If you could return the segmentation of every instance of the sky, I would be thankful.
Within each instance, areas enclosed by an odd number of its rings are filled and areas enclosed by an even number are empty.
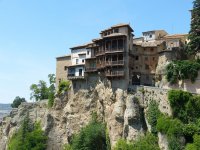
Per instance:
[[[188,33],[190,29],[190,11],[192,8],[192,0],[0,0],[0,103],[11,103],[16,96],[24,97],[30,102],[30,85],[36,83],[40,80],[48,81],[47,75],[56,72],[56,57],[71,53],[70,52],[69,48],[77,45],[86,43],[91,41],[91,39],[98,38],[100,31],[118,23],[129,23],[134,30],[135,37],[141,36],[142,32],[157,29],[165,29],[169,34],[180,33]]]

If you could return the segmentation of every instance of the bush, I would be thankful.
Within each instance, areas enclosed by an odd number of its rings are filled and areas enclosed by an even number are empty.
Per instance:
[[[156,130],[157,120],[161,114],[160,109],[159,111],[158,105],[156,101],[152,100],[149,104],[149,106],[147,112],[147,118],[148,122],[151,126],[151,133],[156,134],[157,134],[157,128]]]
[[[192,96],[192,94],[191,93],[180,90],[170,90],[168,93],[168,99],[173,112],[173,117],[177,118],[186,123],[188,122],[187,117],[186,105],[188,101],[189,101]]]
[[[22,102],[26,102],[25,98],[20,98],[18,95],[14,100],[12,104],[11,105],[12,108],[18,108],[18,107]]]
[[[135,143],[134,141],[134,146],[133,150],[160,150],[158,145],[158,141],[157,137],[156,137],[153,135],[149,133],[147,133],[147,135],[143,137],[139,138],[139,141],[138,139]]]
[[[199,61],[181,60],[177,61],[174,61],[167,65],[166,70],[166,75],[167,81],[171,83],[172,84],[176,84],[178,80],[190,79],[192,81],[190,82],[195,82],[196,79],[198,75],[198,71],[200,70],[200,65]]]
[[[133,150],[134,148],[133,143],[129,143],[125,140],[123,139],[119,139],[117,143],[114,148],[114,150]]]
[[[18,131],[18,132],[13,135],[9,142],[8,146],[8,150],[45,150],[47,145],[46,144],[47,140],[47,136],[44,135],[44,133],[41,128],[40,123],[31,124],[30,121],[28,117],[26,117],[23,122],[21,127]]]
[[[191,145],[191,143],[187,144],[185,150],[200,150],[200,135],[195,134],[193,137],[194,141]]]
[[[55,99],[54,93],[50,93],[48,99],[48,107],[52,107],[54,103],[54,99]]]
[[[168,136],[175,135],[182,135],[183,133],[183,125],[181,121],[177,119],[173,119],[164,115],[160,117],[157,122],[157,130],[160,132],[167,134]]]
[[[68,91],[70,86],[70,82],[68,81],[63,80],[59,83],[58,90],[58,94],[62,94],[60,93],[64,92]]]
[[[157,139],[153,134],[147,133],[147,135],[143,137],[140,137],[137,141],[133,142],[129,142],[129,143],[125,140],[121,139],[118,141],[114,149],[115,150],[159,150],[158,141]]]
[[[199,117],[200,119],[200,96],[191,96],[190,100],[187,102],[186,107],[187,118],[188,122],[195,122]]]
[[[105,124],[102,123],[97,121],[97,117],[96,113],[93,113],[92,118],[92,119],[89,123],[89,124],[82,128],[80,132],[78,134],[74,135],[70,143],[70,145],[67,145],[66,148],[68,150],[101,150],[105,150],[109,147],[108,142],[108,140],[106,136],[106,128]]]

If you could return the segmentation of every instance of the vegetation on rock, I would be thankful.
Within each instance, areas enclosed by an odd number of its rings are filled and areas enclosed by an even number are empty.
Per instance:
[[[30,121],[27,115],[22,124],[22,125],[18,131],[18,132],[13,135],[9,142],[8,146],[8,150],[45,150],[47,145],[46,142],[47,142],[47,138],[41,128],[40,123],[36,122],[38,123],[32,124]]]
[[[80,133],[74,135],[69,145],[65,145],[65,150],[111,150],[109,149],[109,145],[110,145],[106,136],[106,125],[96,120],[98,119],[94,116],[96,116],[94,113],[91,121],[90,121],[88,125],[87,125],[81,129]]]
[[[51,107],[53,106],[55,95],[54,97],[55,93],[55,76],[54,74],[50,74],[48,75],[49,81],[49,86],[46,85],[48,84],[44,81],[40,80],[38,84],[33,84],[30,86],[30,90],[32,91],[31,95],[31,99],[35,99],[37,101],[41,100],[48,99],[48,106]]]
[[[115,150],[159,150],[158,141],[157,136],[156,138],[153,134],[147,133],[148,134],[144,136],[139,138],[137,141],[131,142],[127,142],[126,140],[122,139],[119,140],[116,145],[114,149]]]
[[[25,98],[21,98],[18,96],[16,97],[15,98],[12,104],[11,105],[12,108],[18,108],[18,107],[22,102],[26,102]]]
[[[167,81],[171,83],[171,84],[175,84],[179,81],[177,80],[183,80],[188,79],[192,81],[190,82],[195,82],[196,79],[198,75],[198,71],[200,70],[200,61],[198,60],[191,61],[189,60],[176,60],[178,61],[174,61],[167,65],[166,70],[166,75]]]
[[[149,106],[147,112],[146,111],[147,116],[147,120],[148,122],[151,126],[151,134],[152,132],[155,136],[157,134],[157,130],[156,126],[157,124],[157,120],[161,114],[161,113],[158,107],[158,103],[156,101],[152,100],[151,100],[149,104]]]
[[[68,81],[62,80],[59,84],[58,88],[58,92],[56,93],[60,94],[69,90],[70,86],[70,82]]]

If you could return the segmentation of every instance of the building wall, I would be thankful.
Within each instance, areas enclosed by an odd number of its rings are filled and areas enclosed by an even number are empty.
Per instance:
[[[144,32],[143,35],[144,41],[149,41],[157,39],[156,38],[155,32],[151,31],[152,32]]]
[[[71,55],[72,65],[83,64],[85,64],[85,58],[89,58],[91,54],[91,52],[88,54],[90,55],[87,55],[87,51],[89,51],[91,50],[85,49],[87,48],[83,48],[81,49],[71,50]],[[78,63],[77,61],[78,58]]]
[[[56,60],[56,87],[58,87],[59,81],[63,80],[67,80],[68,66],[71,65],[71,56],[66,56],[64,57],[58,57]]]
[[[79,69],[82,69],[82,73],[81,76],[84,76],[85,67],[83,66],[76,66],[75,69],[75,76],[80,76],[79,73]]]

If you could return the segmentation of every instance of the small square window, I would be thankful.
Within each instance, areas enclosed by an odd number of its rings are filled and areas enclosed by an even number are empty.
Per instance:
[[[149,69],[149,65],[145,64],[145,69],[148,70]]]
[[[135,60],[139,60],[139,56],[135,56]]]
[[[150,33],[149,38],[152,38],[152,35]]]
[[[151,48],[151,51],[154,51],[154,48]]]
[[[115,30],[114,28],[114,33],[118,33],[119,31],[119,29],[117,27]]]
[[[82,59],[82,63],[86,62],[84,61],[86,60]]]

